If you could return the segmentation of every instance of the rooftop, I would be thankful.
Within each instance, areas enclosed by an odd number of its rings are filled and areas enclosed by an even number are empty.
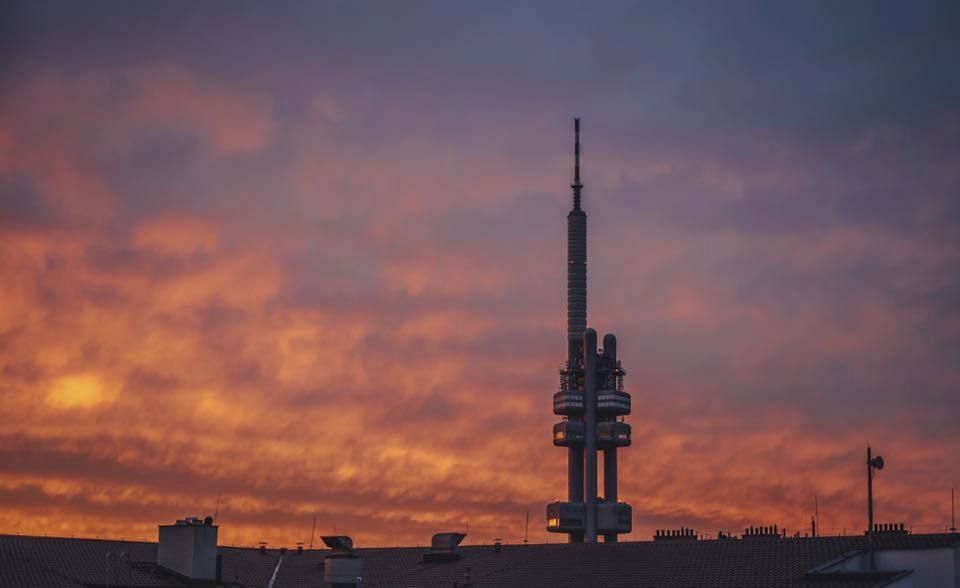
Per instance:
[[[862,588],[888,585],[900,576],[895,572],[826,574],[810,574],[813,569],[865,548],[865,538],[856,536],[811,538],[756,538],[697,541],[649,541],[602,544],[552,544],[485,546],[462,546],[458,551],[462,557],[454,561],[422,562],[428,547],[360,548],[355,551],[363,560],[363,587],[444,587],[468,585],[506,587],[709,588]],[[0,586],[58,588],[148,586],[189,586],[188,582],[156,566],[157,543],[147,542],[0,535]],[[266,588],[275,572],[274,588],[319,588],[322,584],[324,560],[331,550],[292,550],[222,547],[222,587]],[[877,538],[880,550],[959,548],[960,533],[932,534],[880,534]]]

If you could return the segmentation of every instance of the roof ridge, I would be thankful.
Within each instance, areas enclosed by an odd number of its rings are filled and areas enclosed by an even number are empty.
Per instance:
[[[98,542],[134,543],[145,544],[157,544],[157,541],[135,539],[117,538],[87,537],[68,536],[58,535],[39,535],[16,533],[0,533],[0,539],[5,538],[25,538],[30,539],[53,540],[83,541]]]

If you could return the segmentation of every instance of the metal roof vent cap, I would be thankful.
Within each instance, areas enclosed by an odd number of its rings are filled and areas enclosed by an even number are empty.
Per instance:
[[[326,557],[338,556],[343,557],[350,556],[354,551],[352,538],[348,536],[322,536],[321,538],[327,547],[334,552]]]
[[[466,536],[466,533],[446,532],[444,533],[438,533],[433,536],[431,542],[431,550],[423,555],[423,562],[445,562],[460,560],[461,555],[456,549]]]

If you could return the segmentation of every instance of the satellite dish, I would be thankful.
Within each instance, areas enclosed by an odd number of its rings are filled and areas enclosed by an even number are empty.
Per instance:
[[[882,456],[875,456],[872,460],[870,465],[878,470],[882,470],[884,467],[884,460]]]

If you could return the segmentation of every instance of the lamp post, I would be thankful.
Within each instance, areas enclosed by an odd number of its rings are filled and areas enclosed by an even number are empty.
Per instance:
[[[870,569],[874,570],[874,553],[875,547],[873,509],[873,494],[872,487],[874,470],[882,470],[884,466],[884,461],[882,456],[873,457],[871,447],[867,446],[867,453],[868,489],[868,539],[869,561]]]

